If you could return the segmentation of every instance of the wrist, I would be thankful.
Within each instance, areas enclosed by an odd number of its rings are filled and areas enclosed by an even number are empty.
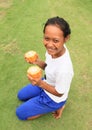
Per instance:
[[[38,86],[42,88],[43,80],[39,80],[38,85]]]

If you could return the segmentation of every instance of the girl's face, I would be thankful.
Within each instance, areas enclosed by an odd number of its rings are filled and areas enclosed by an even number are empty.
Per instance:
[[[53,25],[47,25],[45,29],[45,31],[43,40],[44,46],[45,46],[48,53],[54,58],[56,58],[62,55],[65,51],[64,44],[68,39],[68,37],[65,38],[62,30],[59,30],[61,29],[57,26]]]

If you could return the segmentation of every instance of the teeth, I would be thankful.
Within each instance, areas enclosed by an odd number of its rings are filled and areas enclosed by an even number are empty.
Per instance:
[[[49,49],[47,50],[53,51],[55,49]]]
[[[53,50],[55,49],[49,48],[47,49],[49,50]]]

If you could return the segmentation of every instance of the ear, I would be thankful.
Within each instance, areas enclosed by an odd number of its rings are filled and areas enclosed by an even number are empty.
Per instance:
[[[67,35],[65,38],[65,42],[66,42],[70,39],[70,35]]]

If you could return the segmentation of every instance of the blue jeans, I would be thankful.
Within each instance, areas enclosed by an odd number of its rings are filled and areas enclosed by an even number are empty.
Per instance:
[[[16,113],[17,117],[21,120],[26,120],[30,117],[35,116],[40,114],[44,114],[55,111],[56,110],[62,107],[66,102],[66,100],[62,102],[58,103],[57,103],[50,98],[41,88],[37,86],[33,86],[32,84],[29,84],[23,88],[18,92],[18,96],[19,100],[21,100],[25,102],[22,104],[17,108],[16,109]]]

